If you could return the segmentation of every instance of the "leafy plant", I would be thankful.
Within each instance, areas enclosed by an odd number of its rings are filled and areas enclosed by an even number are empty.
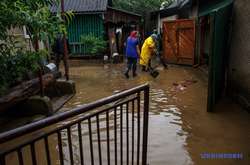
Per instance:
[[[44,51],[30,52],[25,51],[25,46],[17,47],[17,42],[14,37],[9,34],[9,30],[13,27],[21,27],[25,26],[34,46],[37,41],[51,39],[55,38],[58,33],[66,33],[66,28],[64,20],[59,12],[54,14],[51,13],[49,8],[53,3],[59,5],[59,0],[1,0],[0,3],[0,70],[0,95],[4,94],[9,88],[28,78],[27,74],[31,72],[36,73],[39,67],[40,67],[41,61],[48,52]],[[71,20],[73,16],[73,12],[66,12],[63,16],[65,17],[66,22]]]
[[[66,27],[62,18],[60,12],[53,14],[50,11],[49,6],[56,3],[59,8],[59,0],[1,0],[0,5],[0,39],[4,40],[8,34],[8,30],[12,27],[19,27],[26,26],[29,35],[34,44],[36,40],[47,40],[49,36],[51,39],[55,38],[57,33],[66,33]],[[65,17],[66,23],[72,20],[73,14],[70,10],[69,12],[64,13],[63,17]]]
[[[87,47],[87,52],[91,54],[103,53],[103,51],[105,51],[107,47],[107,42],[103,39],[101,37],[97,37],[92,34],[89,35],[81,36],[81,43]]]
[[[46,51],[31,52],[21,51],[18,49],[12,47],[10,52],[9,50],[11,49],[1,49],[1,47],[7,46],[2,44],[0,47],[0,64],[1,68],[0,83],[0,95],[4,94],[8,89],[18,84],[22,81],[24,80],[28,80],[28,73],[31,73],[36,74],[40,66],[41,62],[45,57],[47,53]]]

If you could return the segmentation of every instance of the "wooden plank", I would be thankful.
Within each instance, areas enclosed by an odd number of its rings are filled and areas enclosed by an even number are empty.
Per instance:
[[[163,24],[164,29],[163,36],[163,51],[165,59],[168,63],[191,65],[195,64],[194,63],[195,39],[195,22],[194,20],[190,20],[184,19],[185,20],[168,21]]]
[[[169,22],[168,24],[164,23],[163,43],[163,49],[164,59],[171,63],[176,63],[177,59],[176,57],[178,56],[177,53],[177,46],[176,29],[176,23],[174,22]]]

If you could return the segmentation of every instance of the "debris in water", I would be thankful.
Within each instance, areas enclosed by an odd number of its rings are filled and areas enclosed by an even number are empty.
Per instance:
[[[115,94],[122,92],[119,90],[116,90],[112,93]]]
[[[170,90],[173,91],[177,92],[186,90],[188,86],[198,82],[197,80],[183,80],[185,81],[178,82],[174,82],[173,85],[174,87]]]

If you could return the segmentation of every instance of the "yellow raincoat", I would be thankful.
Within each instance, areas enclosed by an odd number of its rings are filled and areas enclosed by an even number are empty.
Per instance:
[[[152,37],[148,37],[145,41],[142,47],[140,59],[140,65],[147,66],[148,66],[149,61],[151,58],[151,57],[154,53],[156,46],[156,45]]]

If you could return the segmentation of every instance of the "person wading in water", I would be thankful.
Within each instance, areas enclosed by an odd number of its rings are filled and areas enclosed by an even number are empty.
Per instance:
[[[140,57],[140,64],[142,67],[142,71],[148,71],[149,68],[151,64],[150,62],[153,55],[156,54],[157,50],[156,46],[158,45],[156,45],[157,39],[157,35],[155,34],[153,34],[145,40],[142,47],[142,51]]]
[[[137,71],[137,62],[140,54],[139,45],[138,32],[136,31],[132,31],[130,35],[127,39],[126,44],[126,54],[127,62],[127,66],[126,70],[124,74],[126,78],[129,78],[129,72],[132,68],[132,71],[133,77],[137,76],[136,69]]]

